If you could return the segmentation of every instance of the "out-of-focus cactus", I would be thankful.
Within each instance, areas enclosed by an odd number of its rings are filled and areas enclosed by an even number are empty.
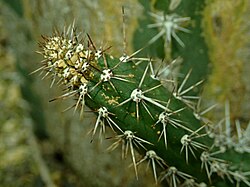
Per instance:
[[[217,0],[207,5],[205,9],[203,23],[204,21],[204,33],[208,45],[212,70],[208,78],[208,80],[205,86],[203,96],[204,100],[219,104],[214,111],[210,113],[210,117],[214,120],[220,119],[221,115],[224,111],[223,106],[226,100],[230,101],[231,109],[231,117],[232,121],[239,119],[244,123],[243,125],[248,122],[250,118],[249,111],[249,104],[245,104],[249,102],[249,85],[246,81],[250,78],[248,74],[249,68],[249,19],[248,21],[249,13],[249,1],[241,0],[236,3],[229,1],[219,1]]]
[[[180,58],[182,62],[177,79],[181,82],[187,73],[192,69],[192,75],[187,82],[185,86],[188,87],[201,80],[206,79],[209,70],[208,65],[209,60],[208,56],[208,52],[202,28],[203,26],[202,20],[205,4],[205,0],[198,1],[194,0],[186,1],[174,1],[159,0],[155,1],[140,1],[145,8],[144,15],[139,21],[139,27],[135,33],[134,38],[134,45],[137,50],[147,43],[151,44],[144,52],[145,55],[161,58],[165,58],[166,60]],[[199,94],[200,88],[198,87],[191,91],[195,94]]]

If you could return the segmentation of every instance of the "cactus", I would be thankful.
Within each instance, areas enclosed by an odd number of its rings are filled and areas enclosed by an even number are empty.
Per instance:
[[[111,56],[108,52],[109,48],[97,48],[89,35],[84,41],[73,25],[63,32],[55,31],[52,36],[43,36],[43,40],[40,44],[41,49],[39,53],[43,55],[42,67],[38,69],[46,72],[45,77],[49,75],[53,78],[51,85],[57,82],[66,86],[65,93],[51,100],[63,99],[71,97],[75,97],[74,112],[80,107],[80,117],[84,119],[84,111],[87,105],[97,116],[96,124],[93,124],[92,139],[94,139],[99,129],[99,138],[105,137],[106,126],[110,127],[115,134],[110,139],[115,141],[108,149],[113,150],[120,146],[122,147],[122,157],[126,158],[130,154],[136,178],[138,174],[138,168],[141,163],[147,161],[151,163],[156,184],[165,181],[171,186],[202,186],[206,185],[223,186],[250,186],[249,176],[249,141],[248,136],[250,127],[243,132],[238,122],[237,127],[238,138],[232,137],[231,132],[231,126],[228,118],[229,104],[225,104],[227,117],[224,127],[222,122],[216,126],[211,126],[211,122],[203,116],[204,112],[197,110],[196,103],[192,100],[200,98],[191,92],[200,85],[202,81],[197,81],[192,84],[186,85],[191,76],[191,71],[187,72],[182,81],[176,86],[171,77],[160,78],[161,73],[153,67],[154,59],[148,58],[139,58],[135,56],[140,50],[131,55],[124,54],[119,58]],[[171,34],[166,40],[170,43],[173,38],[184,48],[182,41]],[[137,159],[136,152],[142,154],[141,159]],[[171,68],[167,66],[163,70],[172,72]],[[162,172],[158,173],[161,168]]]
[[[197,82],[206,78],[209,71],[208,64],[209,60],[208,55],[208,51],[205,43],[204,34],[202,28],[202,16],[205,5],[205,1],[203,0],[195,1],[197,0],[181,1],[171,1],[170,5],[164,0],[158,0],[153,2],[147,1],[140,1],[144,8],[144,15],[139,20],[139,26],[134,35],[134,49],[141,49],[147,40],[151,45],[144,51],[143,55],[148,56],[148,55],[160,58],[171,59],[181,58],[183,63],[181,64],[178,79],[181,82],[190,69],[192,69],[192,75],[189,79],[186,84],[187,87]],[[193,94],[198,94],[202,88],[198,87],[194,90],[192,90]]]

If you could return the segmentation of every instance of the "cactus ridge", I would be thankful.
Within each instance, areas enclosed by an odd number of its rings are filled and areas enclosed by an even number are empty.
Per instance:
[[[192,100],[200,100],[200,97],[189,95],[189,91],[201,85],[202,80],[188,87],[184,86],[191,73],[190,70],[181,83],[172,90],[166,89],[163,85],[163,81],[159,81],[159,71],[154,72],[152,59],[134,57],[140,50],[129,56],[122,55],[119,59],[107,54],[107,49],[99,48],[98,50],[88,34],[88,40],[84,42],[76,32],[75,27],[71,26],[62,33],[55,31],[54,36],[43,36],[43,42],[39,43],[42,50],[38,53],[43,55],[42,67],[38,69],[45,71],[44,77],[51,75],[53,85],[56,80],[66,86],[66,93],[50,101],[71,97],[75,97],[74,113],[80,107],[80,116],[84,117],[84,107],[88,105],[97,115],[97,120],[93,126],[92,139],[93,139],[99,127],[101,136],[105,134],[107,125],[116,133],[112,139],[116,140],[107,150],[113,150],[122,145],[122,158],[126,158],[130,152],[135,174],[138,179],[138,165],[147,160],[151,163],[155,182],[166,180],[172,187],[183,186],[204,186],[203,182],[215,184],[221,182],[226,185],[233,183],[237,186],[243,183],[250,187],[248,177],[250,169],[241,171],[241,160],[236,161],[241,156],[228,146],[221,147],[215,143],[220,137],[208,124],[204,124],[202,115],[213,107],[201,112],[196,110],[196,104]],[[241,131],[240,125],[238,125],[238,137],[247,137]],[[136,157],[135,150],[144,156],[138,162]],[[156,170],[158,166],[164,170],[158,178]],[[224,157],[225,153],[231,159],[237,164],[233,164]],[[172,85],[174,81],[167,79],[168,84]],[[230,134],[226,137],[231,140]],[[239,144],[243,144],[239,139]],[[246,155],[246,160],[250,157]]]

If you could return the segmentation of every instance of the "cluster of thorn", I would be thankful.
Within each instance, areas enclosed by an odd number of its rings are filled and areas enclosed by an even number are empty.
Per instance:
[[[183,47],[185,46],[183,42],[178,36],[176,32],[179,31],[186,32],[184,33],[188,33],[191,32],[187,29],[181,26],[182,24],[190,20],[190,17],[181,17],[176,14],[165,14],[161,12],[162,13],[149,13],[149,14],[155,21],[155,23],[151,24],[148,25],[148,28],[159,28],[160,32],[152,38],[149,42],[149,44],[153,43],[154,42],[158,39],[163,36],[165,36],[165,40],[168,45],[171,43],[173,37],[178,43],[178,44],[182,46]]]
[[[220,150],[226,150],[228,148],[233,149],[239,153],[250,153],[250,122],[245,130],[242,130],[239,120],[235,120],[236,135],[232,135],[232,129],[233,127],[230,121],[230,112],[229,103],[226,103],[225,110],[225,119],[221,120],[218,124],[212,124],[213,127],[206,125],[206,134],[197,134],[204,126],[197,130],[192,132],[184,126],[183,127],[179,121],[171,116],[179,112],[181,109],[174,111],[162,112],[159,117],[157,123],[162,122],[163,128],[159,138],[164,137],[165,145],[167,146],[166,128],[167,124],[183,128],[191,133],[190,135],[184,135],[181,139],[182,147],[181,152],[185,149],[186,162],[188,162],[188,152],[191,152],[194,157],[196,157],[193,150],[198,148],[205,151],[201,154],[202,169],[204,166],[210,181],[212,173],[216,173],[222,177],[226,176],[232,183],[234,178],[238,187],[241,181],[250,187],[250,184],[246,177],[250,174],[249,172],[234,172],[230,170],[229,165],[225,163],[225,160],[209,157],[212,155],[216,155],[219,153],[225,153]],[[160,32],[149,41],[150,44],[154,42],[158,39],[163,36],[167,44],[171,44],[172,38],[175,39],[180,46],[185,47],[185,45],[182,40],[178,37],[177,32],[180,31],[187,33],[191,32],[180,25],[190,20],[190,17],[181,17],[175,14],[153,13],[148,14],[154,19],[155,23],[148,25],[148,28],[158,28]],[[214,105],[200,112],[200,97],[187,95],[185,94],[204,81],[201,81],[188,88],[183,90],[183,88],[191,72],[190,70],[181,84],[172,95],[177,99],[183,101],[186,105],[194,110],[194,116],[199,120],[207,124],[212,123],[206,118],[202,116],[216,106]],[[208,135],[214,139],[214,147],[220,148],[219,150],[209,154],[208,148],[199,142],[194,141],[194,139]],[[198,104],[194,104],[194,100],[198,100]],[[154,73],[151,78],[155,78]]]
[[[230,106],[228,100],[225,104],[225,118],[221,120],[218,124],[214,125],[215,127],[209,129],[210,133],[210,136],[215,139],[215,146],[220,147],[220,149],[230,148],[231,149],[233,148],[236,152],[241,153],[250,153],[250,124],[249,122],[247,126],[244,131],[239,120],[236,120],[234,124],[231,122],[230,111]],[[236,134],[232,134],[234,128],[236,130]]]
[[[224,179],[227,178],[231,183],[235,183],[236,181],[236,186],[239,187],[241,183],[245,183],[248,186],[250,186],[250,181],[249,183],[248,177],[250,176],[250,172],[243,172],[239,170],[235,170],[226,160],[218,158],[217,156],[226,152],[226,148],[222,148],[216,151],[210,151],[216,146],[212,146],[208,151],[203,151],[200,157],[200,158],[202,162],[202,169],[204,168],[207,174],[209,180],[211,183],[211,178],[212,174],[216,173],[219,176]]]
[[[153,105],[162,111],[155,122],[154,126],[161,125],[161,131],[159,136],[159,140],[163,138],[167,150],[167,143],[168,126],[181,129],[186,132],[180,140],[181,147],[180,152],[184,152],[186,163],[188,163],[190,153],[196,158],[195,150],[204,151],[200,156],[201,166],[207,173],[209,180],[214,172],[222,177],[226,176],[231,181],[236,181],[238,186],[242,182],[250,186],[247,177],[249,172],[236,172],[229,169],[229,165],[225,161],[214,156],[223,152],[211,152],[207,146],[197,140],[209,134],[203,129],[208,126],[205,125],[195,130],[188,128],[183,121],[175,117],[188,107],[192,109],[196,118],[206,123],[208,121],[202,116],[208,111],[213,108],[213,106],[201,112],[199,106],[200,98],[187,94],[202,83],[202,80],[187,88],[185,85],[191,73],[191,71],[185,76],[181,84],[174,87],[172,97],[184,103],[185,107],[173,110],[170,107],[171,98],[166,102],[147,96],[148,93],[162,86],[161,83],[151,88],[143,89],[144,82],[149,70],[151,70],[151,78],[155,80],[160,80],[160,76],[165,72],[159,71],[154,71],[151,59],[137,59],[132,57],[140,51],[140,50],[129,56],[123,55],[119,60],[118,64],[111,68],[109,67],[104,54],[105,50],[97,50],[90,37],[88,35],[88,41],[86,45],[79,41],[79,36],[75,34],[75,29],[72,27],[60,35],[57,31],[53,37],[43,37],[45,43],[41,43],[42,51],[41,53],[44,57],[43,66],[38,69],[46,71],[45,77],[50,74],[53,75],[52,86],[58,76],[59,81],[66,85],[69,91],[56,99],[77,96],[77,101],[75,105],[75,110],[81,105],[81,110],[80,114],[82,117],[85,104],[85,97],[91,98],[90,92],[92,91],[102,83],[108,82],[113,89],[117,92],[116,88],[111,80],[115,79],[120,81],[131,82],[129,79],[130,75],[121,75],[115,74],[113,70],[122,64],[132,60],[138,60],[137,65],[144,61],[149,62],[144,71],[137,87],[131,91],[130,96],[123,101],[116,105],[117,108],[129,102],[135,102],[135,114],[138,121],[140,118],[140,107],[144,108],[152,119],[156,119],[147,106]],[[178,170],[175,166],[170,166],[153,150],[148,150],[143,144],[152,145],[152,143],[137,136],[136,133],[129,130],[122,130],[113,118],[114,114],[108,111],[107,107],[101,107],[96,111],[97,119],[92,132],[92,139],[100,126],[100,135],[105,134],[105,125],[108,125],[113,131],[117,132],[115,137],[116,141],[108,148],[112,150],[118,147],[122,143],[122,157],[126,158],[129,152],[130,152],[136,176],[138,176],[137,166],[146,160],[151,164],[155,181],[157,182],[166,179],[171,186],[176,187],[184,181],[183,186],[201,186],[204,184],[197,184],[192,176]],[[175,30],[187,31],[176,25],[180,22],[189,20],[187,18],[183,19],[172,17],[166,17],[162,20],[156,15],[152,14],[152,16],[160,21],[164,21],[165,26],[160,24],[150,25],[153,27],[164,26],[164,29],[176,29],[168,31],[181,45],[182,43],[175,34]],[[145,156],[137,162],[135,154],[135,148],[141,148],[145,151]],[[240,126],[237,131],[239,138],[238,146],[246,143],[242,137],[248,138],[246,134],[242,134]],[[158,179],[156,165],[164,169],[164,171]],[[105,68],[101,68],[98,63],[101,58]],[[169,20],[174,21],[174,25],[167,25]],[[98,80],[95,78],[96,74],[92,72],[99,72]],[[97,80],[94,84],[90,81],[94,79]],[[217,136],[215,139],[225,139]],[[167,39],[169,39],[170,35],[166,35]],[[174,82],[171,80],[165,80],[169,82]],[[165,71],[170,71],[167,67]],[[196,106],[196,101],[199,100]]]
[[[61,35],[57,30],[53,37],[42,36],[44,41],[40,43],[40,47],[42,48],[42,52],[37,52],[42,54],[45,59],[43,62],[42,60],[43,66],[37,70],[45,71],[44,77],[51,75],[53,76],[51,86],[55,83],[57,77],[59,79],[57,84],[61,83],[67,86],[69,91],[65,93],[65,94],[54,99],[53,100],[61,98],[63,99],[67,97],[74,96],[78,95],[78,100],[75,107],[75,111],[81,104],[81,114],[83,113],[83,109],[85,104],[85,97],[88,96],[88,83],[90,79],[94,76],[90,69],[96,67],[97,61],[102,55],[102,50],[96,50],[92,44],[90,37],[87,45],[79,41],[79,37],[75,33],[75,29],[71,28],[66,31]]]
[[[233,167],[230,163],[223,159],[219,158],[219,155],[226,154],[226,150],[233,150],[241,154],[244,153],[250,153],[250,123],[248,124],[246,129],[243,130],[239,121],[240,120],[236,120],[234,124],[231,123],[230,112],[230,106],[228,100],[225,104],[225,118],[217,124],[212,124],[212,126],[207,126],[207,131],[209,136],[215,140],[213,146],[206,150],[201,154],[200,158],[202,162],[202,168],[204,168],[210,181],[211,181],[211,177],[214,172],[221,177],[226,178],[232,183],[236,182],[236,186],[239,187],[241,183],[245,183],[248,186],[250,186],[249,178],[250,174],[249,170],[244,172],[239,169]],[[233,134],[233,125],[235,125],[236,133],[237,134]]]

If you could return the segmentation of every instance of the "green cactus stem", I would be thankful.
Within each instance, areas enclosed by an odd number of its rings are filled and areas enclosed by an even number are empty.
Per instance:
[[[196,186],[203,182],[209,184],[227,186],[237,184],[250,185],[247,178],[249,169],[249,154],[238,154],[234,149],[232,142],[228,141],[227,145],[223,147],[217,146],[213,141],[225,136],[218,135],[204,122],[199,112],[195,111],[195,103],[191,102],[194,96],[190,93],[200,82],[194,84],[188,87],[185,86],[190,74],[186,75],[182,83],[175,90],[167,90],[152,72],[151,64],[153,60],[144,58],[144,62],[136,59],[133,55],[117,58],[112,56],[107,53],[108,48],[97,48],[89,36],[86,42],[76,33],[76,29],[72,26],[63,33],[55,32],[53,36],[44,36],[40,46],[43,57],[42,66],[39,70],[45,71],[45,76],[52,76],[52,85],[57,80],[66,87],[64,94],[52,100],[75,97],[74,111],[80,108],[80,114],[84,119],[84,107],[88,105],[97,115],[97,120],[93,126],[92,137],[94,138],[98,129],[104,137],[107,125],[114,131],[114,137],[109,139],[116,140],[108,149],[113,150],[121,145],[123,159],[130,155],[137,178],[138,171],[137,167],[144,160],[151,159],[154,177],[157,182],[165,180],[172,186],[176,187],[182,185],[190,184]],[[136,157],[135,150],[144,156],[140,160]],[[164,170],[161,174],[157,173],[156,164]],[[172,80],[164,80],[170,84],[172,84]],[[227,141],[232,138],[226,135]]]

